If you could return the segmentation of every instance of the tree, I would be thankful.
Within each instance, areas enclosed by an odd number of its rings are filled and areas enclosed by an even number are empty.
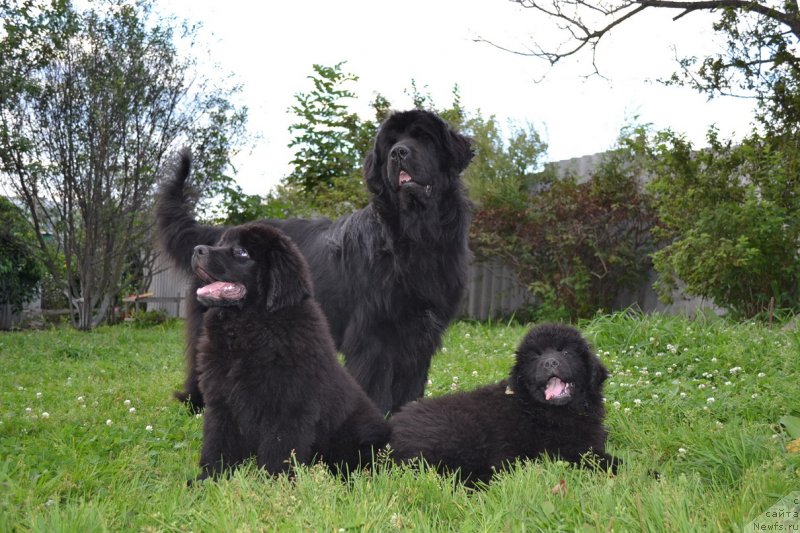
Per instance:
[[[697,149],[679,134],[668,130],[642,136],[627,146],[649,158],[648,171],[653,179],[649,188],[660,222],[656,232],[663,246],[653,257],[659,276],[656,288],[665,299],[682,282],[686,293],[708,298],[737,316],[752,317],[775,306],[795,308],[800,297],[798,255],[800,236],[800,49],[800,10],[797,3],[738,0],[679,1],[665,0],[619,0],[606,5],[579,0],[541,2],[533,0],[514,0],[522,6],[556,20],[568,39],[560,48],[537,43],[529,54],[547,60],[551,65],[587,49],[596,55],[601,39],[621,25],[633,23],[646,11],[672,11],[675,21],[698,12],[714,13],[717,18],[712,28],[726,40],[719,53],[678,59],[678,70],[663,82],[688,86],[709,96],[732,95],[755,98],[758,103],[752,131],[737,142],[720,139],[715,129],[709,129],[707,148]]]
[[[343,71],[343,62],[331,67],[315,64],[310,79],[313,85],[313,90],[295,94],[296,104],[289,109],[298,119],[289,129],[295,134],[288,147],[296,149],[292,162],[294,170],[283,179],[279,187],[265,198],[241,196],[231,213],[230,220],[241,220],[244,213],[253,214],[258,213],[266,217],[307,216],[322,215],[335,218],[367,205],[368,197],[361,173],[364,158],[370,149],[379,125],[389,112],[390,103],[379,94],[372,102],[376,120],[364,120],[349,109],[349,101],[357,96],[346,85],[358,81],[358,76]]]
[[[19,311],[24,303],[30,300],[37,292],[43,271],[35,246],[35,238],[27,221],[21,210],[5,197],[0,196],[0,306],[10,306],[12,311]]]
[[[630,24],[644,13],[657,10],[675,13],[673,20],[677,21],[686,16],[700,12],[716,13],[720,18],[713,26],[714,30],[724,35],[727,41],[725,48],[717,54],[701,59],[690,57],[679,60],[682,73],[673,75],[672,82],[686,83],[710,95],[727,93],[733,90],[742,89],[759,94],[765,89],[769,92],[782,77],[795,77],[800,61],[796,45],[800,36],[800,12],[796,2],[770,2],[747,0],[618,0],[607,3],[600,3],[583,0],[512,0],[519,5],[554,21],[567,39],[559,45],[535,42],[530,50],[513,52],[543,59],[552,65],[583,51],[589,51],[592,56],[594,71],[598,72],[595,60],[598,46],[604,37],[623,24]]]
[[[368,141],[372,136],[364,124],[357,114],[348,111],[347,100],[355,98],[355,94],[344,86],[350,82],[357,82],[358,76],[342,71],[343,63],[339,63],[331,67],[313,64],[314,75],[310,76],[314,89],[307,93],[303,92],[294,95],[297,102],[290,110],[299,120],[288,129],[295,135],[288,147],[297,149],[291,162],[295,170],[285,179],[286,183],[297,186],[306,194],[311,194],[318,189],[331,187],[336,179],[353,174],[360,166],[369,147]]]
[[[43,261],[75,310],[73,325],[87,330],[103,321],[121,289],[133,283],[131,276],[140,276],[150,251],[150,209],[155,179],[169,153],[181,145],[200,145],[199,168],[219,172],[237,133],[230,120],[229,92],[193,75],[193,60],[180,58],[175,46],[176,28],[168,21],[153,21],[150,2],[99,1],[80,12],[68,1],[30,1],[0,3],[3,33],[0,49],[0,172],[28,209]],[[196,28],[183,27],[183,37],[191,38]],[[211,150],[210,166],[204,167],[202,158]],[[54,235],[53,243],[44,240],[45,232]]]

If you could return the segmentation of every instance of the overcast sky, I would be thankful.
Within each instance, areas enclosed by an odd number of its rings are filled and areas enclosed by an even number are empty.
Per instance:
[[[397,110],[412,106],[407,93],[412,79],[430,92],[438,106],[450,105],[453,85],[458,84],[465,109],[519,123],[532,122],[548,144],[548,160],[555,161],[603,151],[612,146],[621,127],[638,115],[638,122],[673,128],[701,145],[708,126],[715,123],[724,135],[745,133],[753,111],[749,100],[729,98],[709,100],[687,88],[665,87],[655,81],[675,71],[674,55],[700,55],[716,46],[709,17],[695,13],[672,23],[669,11],[653,12],[620,27],[598,50],[597,62],[605,78],[584,76],[591,72],[590,55],[551,68],[539,60],[507,53],[473,39],[481,37],[511,48],[522,48],[535,40],[554,44],[562,40],[548,20],[507,0],[406,0],[402,2],[355,0],[306,0],[294,2],[255,2],[239,0],[162,0],[159,9],[200,24],[201,59],[218,74],[230,73],[244,88],[241,101],[249,107],[249,131],[259,137],[254,147],[236,158],[238,182],[248,194],[264,194],[289,172],[288,127],[293,118],[287,111],[299,91],[309,91],[313,63],[331,66],[346,60],[345,70],[361,77],[351,88],[360,98],[353,108],[365,118],[372,118],[368,104],[377,92],[386,96]]]

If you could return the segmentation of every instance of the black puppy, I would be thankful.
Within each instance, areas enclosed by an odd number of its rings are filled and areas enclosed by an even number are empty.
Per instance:
[[[408,404],[391,419],[392,433],[390,441],[393,457],[399,463],[421,458],[443,472],[457,473],[466,483],[489,482],[494,472],[504,468],[515,459],[532,459],[545,454],[579,464],[591,464],[614,471],[621,461],[605,453],[606,430],[603,425],[604,411],[602,396],[602,384],[609,374],[579,332],[566,325],[547,324],[532,328],[517,349],[516,362],[508,379],[470,392],[447,395]]]
[[[384,446],[389,437],[389,427],[381,413],[336,359],[335,350],[326,322],[312,294],[306,263],[292,242],[278,230],[262,223],[251,223],[227,229],[216,246],[199,245],[195,248],[192,263],[195,273],[205,284],[197,290],[197,298],[207,309],[198,346],[199,385],[206,401],[200,479],[217,476],[226,468],[234,468],[249,456],[255,456],[258,464],[272,475],[288,470],[292,454],[301,465],[319,459],[336,471],[346,472],[370,460],[374,449]]]

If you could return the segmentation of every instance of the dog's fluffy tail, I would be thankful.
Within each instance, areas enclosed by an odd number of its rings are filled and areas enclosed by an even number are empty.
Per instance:
[[[195,246],[202,244],[210,245],[216,243],[223,230],[222,228],[200,225],[193,214],[194,194],[188,184],[192,160],[188,148],[177,153],[172,169],[172,176],[164,180],[159,188],[156,206],[156,216],[158,239],[162,252],[166,254],[174,264],[186,272],[191,272],[191,258]]]

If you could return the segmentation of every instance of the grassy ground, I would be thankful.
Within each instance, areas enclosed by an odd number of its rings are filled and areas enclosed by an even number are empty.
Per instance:
[[[700,531],[737,530],[792,491],[800,490],[800,455],[786,450],[791,437],[777,423],[785,415],[800,415],[800,334],[757,325],[620,314],[598,318],[581,326],[613,374],[606,384],[610,451],[627,461],[618,477],[572,468],[556,461],[519,465],[484,490],[470,493],[446,478],[387,466],[343,484],[319,468],[301,468],[294,480],[266,478],[250,465],[224,481],[187,489],[184,481],[196,474],[202,422],[169,397],[182,381],[182,325],[175,324],[147,329],[117,326],[86,334],[63,329],[40,332],[0,333],[0,531],[356,531]],[[525,326],[458,323],[451,327],[441,352],[434,359],[428,393],[436,395],[473,388],[506,376]],[[652,469],[662,473],[659,481],[648,474]]]

